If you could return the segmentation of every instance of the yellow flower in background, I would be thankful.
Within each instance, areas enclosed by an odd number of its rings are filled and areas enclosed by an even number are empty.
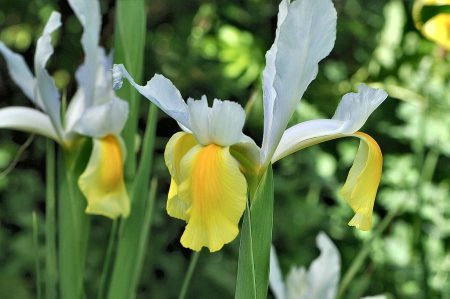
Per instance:
[[[166,78],[157,74],[143,86],[137,84],[122,64],[113,67],[114,88],[121,88],[123,76],[145,97],[178,122],[182,131],[175,134],[168,142],[165,152],[165,161],[171,175],[171,183],[167,204],[167,211],[170,216],[186,221],[186,227],[181,239],[182,245],[197,251],[206,246],[212,252],[221,249],[223,245],[234,240],[238,233],[238,224],[247,204],[247,198],[253,187],[271,164],[292,153],[320,142],[348,136],[359,137],[360,145],[356,158],[341,193],[356,214],[348,224],[367,231],[372,226],[372,212],[377,189],[381,178],[382,156],[378,144],[368,135],[358,131],[370,115],[388,97],[384,91],[360,85],[357,93],[346,94],[340,102],[332,119],[322,119],[306,121],[286,129],[290,119],[308,85],[317,75],[319,62],[331,52],[336,36],[336,10],[330,0],[299,0],[292,2],[283,0],[279,7],[278,24],[274,43],[266,55],[266,66],[263,73],[264,128],[262,147],[258,147],[254,141],[242,133],[245,117],[244,109],[237,103],[215,99],[210,108],[205,95],[198,101],[190,98],[185,102],[178,89]]]
[[[413,16],[415,25],[421,32],[426,38],[438,44],[448,50],[450,50],[450,0],[416,0],[413,7]],[[435,13],[432,17],[427,20],[423,20],[423,10],[429,9],[431,13]],[[434,9],[445,8],[443,7],[448,6],[445,11],[441,12]],[[435,10],[431,12],[430,8]]]
[[[103,215],[113,219],[128,216],[130,208],[128,194],[124,183],[122,170],[125,154],[120,135],[128,115],[128,103],[115,96],[111,81],[112,60],[99,45],[99,37],[101,22],[100,8],[98,1],[86,0],[69,0],[70,5],[83,26],[83,34],[81,42],[85,55],[85,62],[77,69],[76,77],[79,87],[61,117],[61,97],[53,79],[46,70],[46,65],[54,51],[51,41],[51,34],[61,26],[61,16],[56,11],[52,13],[45,27],[42,35],[37,42],[34,60],[34,76],[23,57],[13,52],[0,41],[0,53],[5,58],[9,73],[13,80],[37,108],[17,107],[8,107],[0,109],[0,128],[8,128],[36,133],[53,139],[66,150],[71,150],[78,140],[84,136],[92,138],[92,151],[87,167],[79,179],[79,186],[87,201],[86,213]]]

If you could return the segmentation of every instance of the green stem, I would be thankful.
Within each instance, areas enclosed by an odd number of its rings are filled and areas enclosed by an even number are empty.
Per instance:
[[[421,287],[423,292],[424,298],[428,298],[429,296],[428,278],[430,275],[430,271],[428,265],[428,260],[427,253],[425,245],[425,237],[423,225],[423,221],[421,213],[422,208],[424,204],[424,199],[422,195],[424,185],[428,182],[431,182],[436,168],[439,157],[439,151],[435,149],[430,149],[427,154],[423,161],[420,173],[419,183],[417,185],[416,192],[418,200],[418,205],[415,219],[416,237],[415,241],[416,245],[419,250],[420,266],[421,264],[422,272]]]
[[[200,251],[198,252],[194,252],[191,257],[188,269],[182,285],[182,286],[178,299],[183,299],[186,297],[187,291],[189,287],[192,276],[197,264],[200,255]]]
[[[152,219],[156,194],[158,183],[157,179],[153,178],[150,185],[150,190],[147,204],[146,205],[145,213],[143,218],[141,234],[139,240],[136,262],[135,270],[133,274],[133,278],[131,282],[131,289],[136,290],[139,282],[140,274],[141,276],[147,246],[148,246],[148,240],[150,236],[151,221]]]
[[[82,167],[78,159],[79,151],[72,151],[70,152],[61,152],[59,160],[61,166],[58,177],[61,180],[58,182],[59,190],[59,214],[58,220],[59,236],[59,271],[61,299],[80,299],[84,294],[83,282],[84,278],[84,269],[89,229],[89,219],[84,211],[86,204],[85,199],[78,188],[77,181],[78,175],[82,172],[76,167]]]
[[[51,299],[55,299],[57,296],[57,262],[56,245],[56,229],[55,192],[55,150],[53,141],[47,139],[46,174],[46,206],[45,221],[46,251],[46,298]]]
[[[147,196],[149,190],[148,183],[150,179],[151,168],[153,156],[157,116],[158,110],[154,105],[150,105],[147,121],[147,127],[145,132],[141,158],[131,194],[131,212],[129,217],[123,221],[119,233],[119,238],[117,248],[117,252],[114,263],[114,267],[108,292],[108,299],[126,299],[135,297],[136,290],[142,265],[139,264],[145,251],[142,243],[147,241],[150,225],[145,224],[150,221],[149,216],[150,205],[152,205]]]
[[[40,299],[42,294],[41,287],[41,273],[39,249],[39,237],[38,222],[37,217],[35,212],[33,212],[32,215],[33,240],[33,244],[35,253],[35,261],[36,283],[36,287],[37,299]]]
[[[383,220],[382,220],[373,234],[364,244],[362,248],[344,275],[339,288],[338,293],[336,298],[343,298],[344,293],[347,289],[355,276],[361,268],[365,260],[368,256],[372,247],[372,242],[380,236],[386,229],[398,213],[400,209],[401,205],[396,208],[391,210]]]
[[[118,220],[113,220],[108,243],[108,244],[106,252],[105,259],[102,271],[100,282],[99,290],[97,298],[99,299],[103,299],[105,296],[105,294],[107,286],[107,281],[112,267],[114,248],[115,248],[118,228]]]
[[[429,298],[429,288],[428,283],[429,271],[427,259],[427,255],[425,245],[425,235],[423,229],[423,221],[421,213],[424,203],[424,199],[422,195],[422,191],[425,184],[426,183],[431,181],[434,174],[439,156],[438,150],[430,149],[425,157],[425,139],[427,123],[427,114],[428,106],[424,106],[419,115],[419,135],[414,146],[414,150],[417,170],[420,174],[420,178],[416,186],[415,192],[417,197],[417,208],[415,214],[414,224],[415,230],[415,238],[414,242],[419,251],[419,256],[422,273],[421,274],[421,288],[424,298]]]

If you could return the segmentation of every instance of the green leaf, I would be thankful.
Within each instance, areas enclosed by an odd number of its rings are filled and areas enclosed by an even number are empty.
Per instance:
[[[116,9],[115,52],[114,62],[124,64],[129,72],[138,83],[142,77],[144,58],[145,37],[146,29],[145,0],[117,0]],[[129,102],[129,116],[123,132],[123,135],[128,155],[127,154],[125,165],[125,178],[127,182],[133,181],[136,168],[135,141],[140,108],[139,96],[135,89],[128,84],[126,84],[117,92],[118,96]]]
[[[131,203],[131,212],[128,218],[123,220],[119,234],[116,255],[107,299],[122,299],[135,298],[148,238],[154,199],[154,193],[148,196],[155,135],[157,112],[157,108],[151,105],[148,113],[147,124],[139,167],[136,171],[135,139],[140,108],[138,93],[129,84],[125,84],[123,88],[118,92],[119,96],[128,101],[130,106],[130,110],[128,120],[123,132],[124,139],[128,154],[125,163],[125,178],[129,186],[132,182],[132,190],[130,195]],[[139,82],[142,75],[144,56],[146,21],[145,0],[117,0],[116,12],[115,51],[116,49],[115,63],[121,63],[125,65],[132,76]]]
[[[259,299],[267,297],[270,256],[270,252],[272,237],[273,215],[273,177],[272,168],[270,165],[263,176],[255,192],[251,192],[250,208],[245,211],[241,232],[237,278],[235,299]]]

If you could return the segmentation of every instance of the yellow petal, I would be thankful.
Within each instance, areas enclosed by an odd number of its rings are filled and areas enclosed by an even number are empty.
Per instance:
[[[184,220],[187,220],[187,211],[190,204],[178,196],[178,186],[181,182],[180,173],[180,162],[184,155],[193,147],[198,144],[192,134],[182,132],[178,132],[172,136],[168,143],[167,143],[164,155],[166,164],[172,177],[168,197],[166,208],[168,214],[172,217]]]
[[[126,189],[123,178],[123,152],[119,141],[116,136],[109,135],[100,139],[93,139],[93,147],[90,159],[86,168],[79,178],[78,183],[80,189],[86,198],[87,202],[86,213],[102,215],[114,219],[120,216],[127,217],[130,210],[129,198]]]
[[[423,25],[422,30],[423,34],[429,39],[435,42],[449,50],[450,50],[450,14],[444,13],[440,13],[429,20]]]
[[[196,145],[181,159],[180,174],[181,182],[178,186],[178,197],[190,206],[185,214],[187,224],[180,243],[185,247],[198,251],[203,247],[208,247],[211,252],[220,250],[224,244],[228,243],[235,239],[238,233],[238,223],[245,209],[247,197],[247,185],[246,180],[239,168],[239,164],[234,157],[230,154],[229,147],[221,147],[214,144],[206,146]]]
[[[357,132],[353,136],[360,138],[360,145],[355,159],[353,165],[350,170],[346,181],[340,192],[341,194],[349,204],[355,213],[349,224],[350,225],[362,230],[369,230],[372,225],[372,215],[374,203],[378,187],[381,179],[382,165],[382,154],[378,145],[374,139],[365,133]]]

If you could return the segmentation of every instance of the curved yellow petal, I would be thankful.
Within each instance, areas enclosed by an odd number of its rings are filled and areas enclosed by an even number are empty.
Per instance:
[[[78,180],[79,187],[87,200],[86,213],[102,215],[114,219],[120,216],[126,217],[129,215],[130,207],[129,199],[123,178],[123,153],[120,142],[117,136],[109,135],[100,139],[93,139],[93,149],[87,167]]]
[[[428,39],[433,41],[437,43],[450,51],[450,14],[444,13],[440,13],[429,20],[424,24],[422,28],[422,32]]]
[[[190,204],[178,196],[178,186],[181,182],[180,173],[180,162],[184,155],[193,147],[198,144],[193,135],[185,132],[178,132],[172,136],[166,146],[164,156],[166,164],[172,177],[166,207],[167,213],[172,217],[187,221],[187,211]]]
[[[247,197],[247,185],[245,177],[241,172],[237,160],[230,154],[229,147],[221,147],[214,144],[206,146],[196,145],[181,159],[180,172],[181,184],[178,185],[178,197],[190,206],[185,214],[187,224],[180,243],[185,247],[198,251],[203,247],[208,247],[211,252],[220,250],[224,244],[228,243],[235,239],[238,234],[238,223],[245,209]]]
[[[374,139],[365,133],[357,132],[353,136],[360,138],[360,145],[355,159],[353,165],[350,170],[346,181],[340,193],[351,207],[355,213],[354,217],[350,220],[349,225],[362,230],[369,230],[372,225],[372,215],[374,203],[378,187],[381,179],[382,165],[382,154],[378,145]]]

